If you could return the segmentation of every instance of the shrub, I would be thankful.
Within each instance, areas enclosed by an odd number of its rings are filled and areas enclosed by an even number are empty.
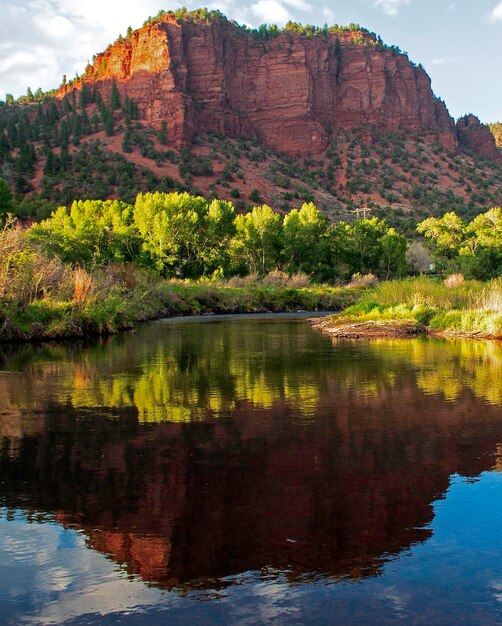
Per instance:
[[[255,203],[261,202],[261,194],[259,190],[258,189],[254,189],[250,192],[249,196],[249,200],[252,202],[257,202]]]
[[[25,307],[38,298],[42,298],[54,295],[65,298],[70,294],[70,278],[71,270],[64,265],[59,259],[51,259],[29,245],[22,229],[15,225],[13,227],[0,230],[0,298],[16,302]]]
[[[455,273],[450,275],[444,280],[444,285],[449,288],[456,288],[465,283],[465,279],[462,273]]]
[[[310,277],[306,274],[301,272],[291,275],[287,273],[279,270],[275,270],[270,272],[263,277],[262,282],[264,285],[276,287],[305,288],[310,286]]]
[[[348,286],[351,288],[367,288],[372,287],[378,284],[378,279],[375,275],[370,273],[363,275],[359,273],[355,273],[352,277],[350,282]]]

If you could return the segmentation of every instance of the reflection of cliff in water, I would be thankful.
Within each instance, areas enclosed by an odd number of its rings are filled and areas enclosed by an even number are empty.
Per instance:
[[[388,406],[341,404],[333,417],[322,411],[318,422],[296,426],[291,416],[278,415],[279,407],[250,416],[245,405],[238,407],[232,421],[192,424],[138,425],[134,417],[106,421],[96,430],[94,419],[69,407],[45,417],[47,430],[18,439],[4,438],[1,458],[2,498],[9,507],[54,512],[61,523],[76,524],[89,535],[91,545],[146,579],[168,586],[266,567],[291,569],[293,576],[307,572],[333,576],[359,576],[377,573],[385,555],[396,553],[430,536],[425,526],[432,520],[431,503],[446,490],[451,473],[476,475],[494,465],[493,455],[502,425],[502,415],[490,406],[481,418],[470,420],[468,415],[480,408],[468,398],[459,406],[405,398],[393,416],[388,414]],[[400,415],[407,415],[402,428],[395,428]]]
[[[359,577],[378,573],[384,560],[429,537],[433,501],[445,494],[452,473],[474,476],[494,467],[502,426],[502,409],[494,402],[483,401],[473,380],[457,344],[422,342],[331,346],[330,342],[293,323],[283,338],[270,333],[271,352],[259,331],[199,336],[195,323],[188,339],[177,329],[172,338],[156,339],[150,353],[135,336],[111,343],[102,353],[97,346],[70,356],[60,347],[16,361],[18,372],[0,377],[1,407],[0,497],[7,506],[54,513],[59,521],[84,529],[91,545],[144,578],[162,586],[215,584],[213,580],[252,569],[275,568],[289,570],[291,578],[317,574],[335,577]],[[127,401],[110,401],[114,380],[127,379],[130,390],[146,372],[157,372],[156,388],[145,387],[145,397],[166,399],[165,416],[177,405],[194,419],[149,424],[131,395]],[[432,375],[448,367],[455,392],[433,388]],[[219,393],[225,406],[216,411],[208,401]],[[493,356],[483,352],[477,363],[487,362],[494,373]]]

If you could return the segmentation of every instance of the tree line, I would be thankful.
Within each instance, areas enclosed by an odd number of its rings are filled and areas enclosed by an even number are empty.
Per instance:
[[[46,253],[74,266],[103,266],[115,262],[131,263],[151,270],[163,277],[190,279],[254,275],[263,276],[275,270],[308,274],[314,282],[350,279],[352,275],[372,273],[383,280],[428,271],[463,272],[468,278],[489,279],[502,274],[502,208],[495,207],[467,222],[451,211],[440,218],[431,217],[418,224],[417,231],[424,236],[424,240],[410,242],[382,219],[376,217],[348,222],[331,223],[311,202],[284,215],[263,204],[239,215],[231,202],[217,199],[210,200],[184,192],[164,193],[138,193],[134,204],[116,200],[80,200],[59,208],[47,219],[31,226],[26,235]],[[11,206],[12,198],[4,181],[0,178],[0,222]]]
[[[284,216],[266,205],[258,206],[248,213],[237,214],[231,202],[216,199],[210,200],[185,193],[139,193],[134,204],[113,200],[90,200],[76,201],[69,207],[59,207],[50,218],[30,227],[29,237],[46,251],[73,265],[106,264],[113,262],[130,262],[149,268],[164,277],[192,278],[255,274],[262,276],[274,270],[281,270],[292,274],[300,272],[308,274],[316,281],[350,278],[354,273],[375,273],[383,278],[405,275],[407,240],[379,218],[359,220],[351,224],[343,222],[334,225],[310,202]]]

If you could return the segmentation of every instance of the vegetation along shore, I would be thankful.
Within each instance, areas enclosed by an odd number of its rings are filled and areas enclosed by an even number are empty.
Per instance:
[[[312,320],[314,327],[334,337],[345,338],[369,338],[414,336],[424,334],[447,337],[457,337],[502,339],[502,279],[500,278],[485,283],[478,281],[465,281],[462,275],[453,274],[443,282],[435,281],[428,278],[415,278],[385,282],[363,294],[357,303],[349,307],[339,316],[330,316],[317,320]]]
[[[130,327],[137,321],[164,316],[220,313],[313,310],[336,311],[346,309],[343,317],[323,322],[323,328],[333,332],[343,324],[351,324],[359,335],[364,326],[399,326],[399,333],[431,331],[502,337],[501,282],[496,280],[502,269],[502,209],[494,208],[466,223],[453,212],[441,218],[429,218],[418,225],[417,239],[411,242],[377,217],[333,224],[310,202],[284,216],[265,204],[239,215],[231,202],[180,193],[139,193],[134,204],[113,200],[76,201],[69,207],[59,207],[49,218],[29,227],[21,226],[5,212],[0,233],[0,340],[22,340],[71,337],[111,333]],[[467,278],[449,286],[430,278],[406,278],[435,266],[446,274],[462,271]]]

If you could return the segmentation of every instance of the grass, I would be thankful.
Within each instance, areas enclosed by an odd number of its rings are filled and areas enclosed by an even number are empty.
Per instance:
[[[347,287],[312,285],[306,275],[289,276],[281,272],[274,272],[260,280],[257,276],[237,277],[216,281],[181,281],[161,279],[135,266],[114,264],[92,270],[71,267],[54,258],[49,258],[28,243],[21,229],[15,227],[0,230],[0,340],[25,340],[87,336],[112,333],[129,328],[139,321],[167,316],[226,313],[314,311],[345,310],[342,315],[326,321],[326,326],[337,327],[366,324],[375,332],[375,324],[385,325],[388,332],[395,328],[407,333],[423,332],[502,338],[502,277],[487,283],[464,280],[462,276],[456,275],[444,282],[428,278],[414,278],[384,282],[374,287],[374,278],[362,277]]]
[[[181,284],[152,279],[143,275],[134,287],[126,287],[116,283],[106,289],[98,285],[104,278],[99,272],[92,277],[99,288],[87,299],[58,300],[55,296],[43,298],[24,304],[14,301],[0,301],[0,340],[28,340],[47,338],[79,337],[102,334],[109,334],[132,327],[136,322],[167,316],[225,313],[271,312],[307,310],[339,310],[354,300],[358,293],[340,288],[295,288],[264,285],[260,282],[244,287],[232,287],[192,283]]]
[[[457,280],[444,282],[434,279],[421,277],[385,282],[364,293],[356,304],[347,308],[342,315],[330,321],[338,327],[368,323],[400,326],[404,323],[431,333],[450,335],[478,336],[496,338],[502,338],[502,277],[487,283]]]
[[[360,291],[324,286],[312,286],[304,275],[290,277],[277,272],[262,279],[256,277],[234,278],[227,281],[171,281],[159,278],[134,266],[114,264],[91,271],[81,268],[72,268],[56,259],[50,259],[28,244],[20,229],[12,228],[0,231],[0,340],[27,340],[86,336],[112,333],[132,327],[136,322],[166,316],[225,313],[271,312],[307,310],[339,310],[354,303]]]

